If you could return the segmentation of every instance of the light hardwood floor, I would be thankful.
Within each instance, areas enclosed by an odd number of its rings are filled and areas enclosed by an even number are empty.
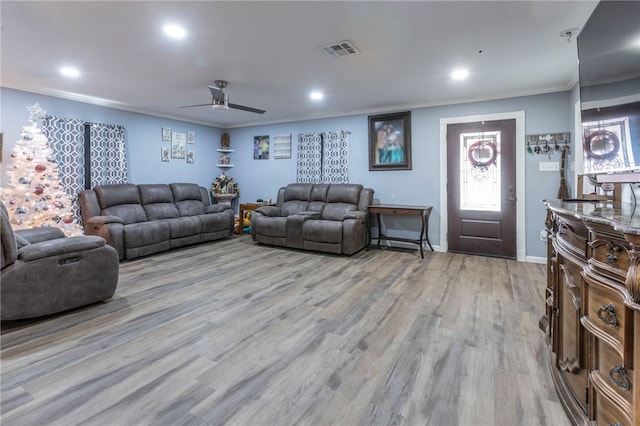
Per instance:
[[[1,340],[1,425],[136,425],[140,424],[323,425],[569,425],[558,400],[547,368],[548,356],[537,323],[542,313],[545,273],[544,266],[485,257],[427,252],[423,261],[416,251],[372,250],[342,257],[254,245],[247,235],[156,255],[121,264],[119,287],[113,300],[35,322],[3,324]]]

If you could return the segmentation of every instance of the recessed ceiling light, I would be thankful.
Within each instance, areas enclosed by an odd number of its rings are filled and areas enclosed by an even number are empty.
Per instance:
[[[79,70],[75,68],[71,67],[61,67],[59,70],[61,74],[67,77],[78,77],[80,74]]]
[[[186,33],[185,29],[183,27],[173,24],[168,24],[163,27],[163,32],[168,36],[175,39],[181,39],[185,37]]]
[[[324,95],[322,92],[318,91],[314,91],[310,93],[310,98],[313,100],[319,100],[323,99]]]
[[[458,70],[454,70],[451,74],[451,78],[455,80],[463,80],[469,77],[469,71],[465,69],[456,69]]]

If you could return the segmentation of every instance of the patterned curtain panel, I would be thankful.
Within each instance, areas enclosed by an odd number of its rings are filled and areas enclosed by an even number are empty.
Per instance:
[[[348,168],[348,132],[342,131],[328,132],[323,134],[322,159],[322,183],[349,183]]]
[[[43,119],[43,133],[48,138],[49,146],[53,151],[59,175],[63,188],[74,200],[73,210],[74,216],[78,223],[82,223],[79,206],[77,202],[77,195],[82,190],[103,184],[127,183],[127,164],[124,127],[116,125],[96,124],[89,124],[80,120],[46,115]],[[85,164],[87,151],[89,155],[89,164]]]
[[[322,183],[322,141],[320,133],[316,132],[315,133],[299,134],[298,137],[297,170],[297,177],[296,181],[299,183]]]
[[[84,133],[84,121],[54,116],[45,116],[42,121],[43,133],[47,138],[54,155],[59,176],[63,189],[74,201],[73,209],[74,217],[81,224],[79,206],[77,202],[77,194],[85,188],[84,160],[85,156]]]
[[[90,173],[90,186],[125,183],[128,181],[127,174],[127,164],[125,138],[125,130],[123,126],[95,123],[88,124],[90,137],[90,163],[89,167]]]
[[[297,183],[348,183],[348,132],[344,131],[337,131],[324,133],[317,132],[298,135],[298,146]]]

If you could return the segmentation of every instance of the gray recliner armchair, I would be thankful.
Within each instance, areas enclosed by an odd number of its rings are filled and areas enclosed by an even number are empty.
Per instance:
[[[113,247],[106,245],[103,238],[92,236],[65,237],[64,233],[58,228],[38,228],[26,230],[13,231],[5,205],[0,202],[0,246],[1,268],[0,295],[0,320],[11,320],[31,318],[52,314],[112,298],[117,286],[119,271],[118,253]]]

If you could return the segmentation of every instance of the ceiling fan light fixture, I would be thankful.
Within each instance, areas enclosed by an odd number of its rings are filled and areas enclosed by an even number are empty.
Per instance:
[[[212,106],[211,104],[212,109],[219,110],[227,110],[229,109],[228,102],[228,98],[226,94],[221,98],[214,98],[212,101]]]

